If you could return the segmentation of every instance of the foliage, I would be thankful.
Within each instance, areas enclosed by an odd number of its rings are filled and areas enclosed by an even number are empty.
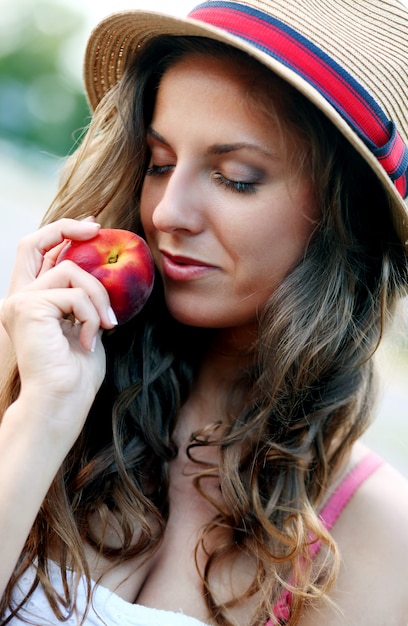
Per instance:
[[[84,26],[82,15],[60,4],[55,0],[2,0],[1,5],[2,18],[0,24],[0,138],[58,156],[65,156],[80,137],[81,131],[88,122],[89,112],[81,83],[74,71],[76,55],[80,58],[83,51],[75,50],[76,39]]]

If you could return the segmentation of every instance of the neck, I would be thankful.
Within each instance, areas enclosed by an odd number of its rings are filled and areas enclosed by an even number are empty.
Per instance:
[[[204,357],[199,369],[195,387],[206,389],[206,394],[210,389],[215,393],[222,391],[224,389],[229,389],[233,383],[239,381],[253,362],[254,354],[253,342],[244,344],[241,342],[237,344],[234,337],[227,337],[223,335],[215,337]]]
[[[253,334],[247,334],[245,343],[242,339],[242,333],[238,341],[237,332],[228,332],[224,331],[215,331],[198,370],[193,389],[182,410],[179,421],[179,427],[186,428],[189,434],[194,431],[216,424],[224,424],[228,421],[227,408],[231,408],[232,392],[238,392],[237,386],[245,375],[245,370],[253,363],[254,345]],[[235,402],[238,396],[234,395]]]

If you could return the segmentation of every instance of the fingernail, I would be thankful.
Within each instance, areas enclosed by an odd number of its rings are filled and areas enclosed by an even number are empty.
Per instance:
[[[118,321],[116,316],[112,308],[113,307],[108,307],[107,313],[109,320],[112,323],[110,324],[117,325],[118,323]]]
[[[90,350],[92,353],[95,352],[96,348],[97,338],[97,336],[95,336],[92,341],[91,347]]]

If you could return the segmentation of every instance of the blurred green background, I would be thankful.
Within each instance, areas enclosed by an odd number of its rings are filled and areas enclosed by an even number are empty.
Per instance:
[[[23,149],[39,151],[45,154],[62,156],[69,152],[75,139],[75,132],[85,125],[88,115],[88,108],[84,98],[82,86],[69,62],[73,54],[76,34],[83,29],[84,19],[82,15],[56,2],[55,1],[7,3],[8,11],[2,15],[0,29],[0,131],[2,140],[11,141]]]
[[[0,298],[5,295],[10,277],[17,243],[21,237],[36,228],[57,187],[58,174],[63,158],[74,148],[89,120],[89,112],[83,91],[81,74],[83,53],[89,29],[104,15],[123,8],[145,8],[169,11],[177,15],[183,15],[197,2],[186,0],[173,1],[163,0],[136,1],[100,0],[97,5],[91,0],[0,0],[0,220],[0,247],[3,258],[0,274]],[[380,399],[377,417],[364,439],[408,477],[408,353],[407,330],[408,308],[405,304],[405,309],[379,354],[379,366],[381,374]]]

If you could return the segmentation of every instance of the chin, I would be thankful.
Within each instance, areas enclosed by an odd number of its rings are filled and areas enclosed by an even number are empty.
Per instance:
[[[172,307],[168,307],[170,313],[172,317],[180,323],[188,326],[200,328],[219,328],[220,326],[215,320],[211,320],[206,316],[201,314],[196,311],[185,310],[181,310],[178,308]]]
[[[225,311],[220,311],[218,306],[211,309],[208,302],[206,308],[200,306],[197,300],[192,303],[182,305],[178,303],[171,302],[167,302],[168,310],[172,317],[180,323],[192,327],[203,328],[216,330],[229,329],[242,326],[242,322],[234,317],[225,315]]]

